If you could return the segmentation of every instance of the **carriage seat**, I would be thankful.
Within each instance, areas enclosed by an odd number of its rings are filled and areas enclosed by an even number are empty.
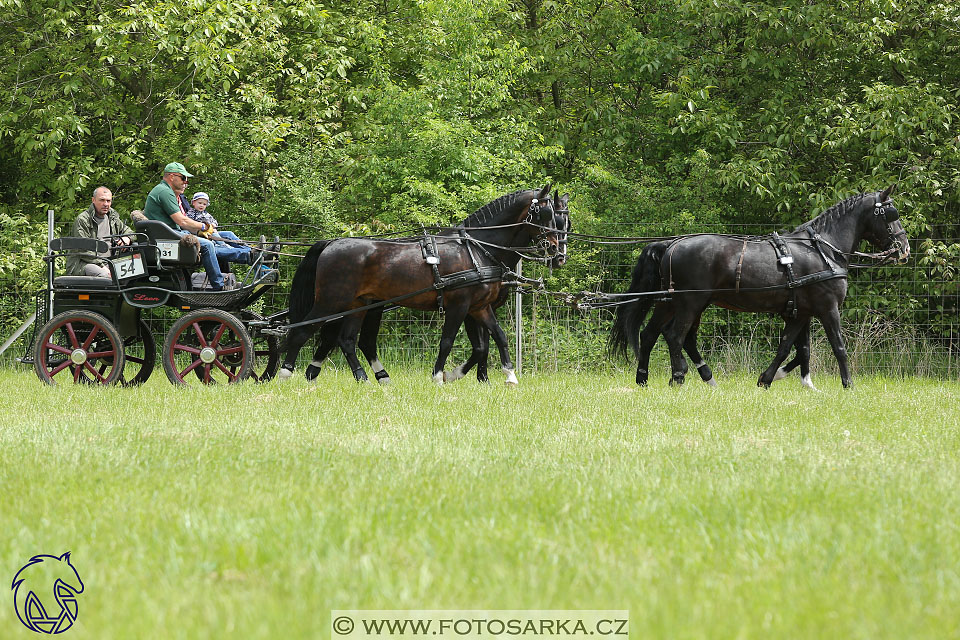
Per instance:
[[[151,241],[159,246],[173,242],[177,243],[179,256],[175,259],[163,257],[162,251],[159,260],[162,265],[170,267],[192,267],[200,264],[200,252],[199,243],[187,240],[173,229],[161,221],[145,219],[135,221],[135,230],[146,235]]]
[[[55,290],[74,290],[95,289],[100,290],[117,289],[112,278],[89,276],[60,276],[54,279],[53,284]]]

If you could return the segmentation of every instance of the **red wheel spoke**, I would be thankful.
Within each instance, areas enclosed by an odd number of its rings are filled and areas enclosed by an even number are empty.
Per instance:
[[[89,352],[87,355],[88,360],[91,359],[95,359],[107,357],[116,357],[116,350],[109,350],[111,351],[95,352]]]
[[[94,328],[91,332],[87,339],[84,343],[82,347],[85,351],[89,350],[90,346],[93,342],[95,337],[100,331],[101,329],[99,325],[93,325]]]
[[[69,356],[72,352],[72,350],[50,342],[45,343],[44,348],[61,353]]]
[[[84,363],[84,368],[89,369],[99,381],[101,384],[105,382],[105,377],[100,374],[90,363],[89,361]]]
[[[73,363],[68,359],[53,369],[49,371],[49,375],[51,378]]]
[[[233,382],[237,380],[237,376],[230,372],[219,360],[216,360],[215,363],[228,377],[230,382]]]
[[[205,364],[204,367],[203,382],[208,385],[211,381],[211,368],[210,364]]]
[[[173,345],[173,349],[179,351],[183,351],[194,355],[198,355],[201,349],[194,347],[189,346],[178,343]]]
[[[68,337],[70,341],[70,345],[74,348],[79,348],[80,346],[79,342],[74,331],[72,323],[67,323],[63,325],[63,326],[67,333]]]
[[[208,346],[206,339],[200,326],[198,322],[193,322],[192,326],[198,338],[201,348]]]
[[[240,346],[230,347],[217,351],[217,356],[236,354],[234,353],[239,353],[243,351],[243,345],[238,345]]]
[[[194,369],[198,366],[202,364],[202,361],[198,358],[193,360],[191,364],[181,371],[180,374],[182,376],[187,373],[188,373]]]
[[[221,324],[209,346],[216,348],[219,344],[219,341],[228,327],[225,323],[221,323]]]
[[[73,366],[72,371],[75,384],[80,381],[81,377],[82,367],[80,366]]]

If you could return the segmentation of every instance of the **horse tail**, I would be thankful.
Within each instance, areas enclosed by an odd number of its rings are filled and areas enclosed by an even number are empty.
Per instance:
[[[628,345],[635,355],[639,358],[639,334],[641,326],[654,303],[654,296],[642,295],[617,307],[615,320],[608,341],[608,347],[611,354],[626,357]],[[646,293],[660,290],[662,285],[660,268],[663,257],[670,243],[661,241],[648,244],[644,248],[633,270],[631,283],[627,293]]]
[[[315,243],[308,251],[297,268],[292,281],[289,299],[289,308],[288,317],[291,324],[302,321],[310,311],[315,302],[314,295],[316,283],[316,268],[321,253],[331,241],[327,240],[322,240]]]

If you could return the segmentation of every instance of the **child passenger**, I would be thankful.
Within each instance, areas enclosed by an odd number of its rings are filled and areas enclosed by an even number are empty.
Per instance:
[[[197,192],[192,196],[189,209],[186,214],[190,218],[198,222],[209,223],[212,233],[209,238],[216,245],[228,244],[246,254],[246,260],[239,260],[248,264],[252,262],[251,249],[235,234],[229,231],[217,231],[218,222],[211,214],[206,211],[210,201],[208,194],[204,192]]]

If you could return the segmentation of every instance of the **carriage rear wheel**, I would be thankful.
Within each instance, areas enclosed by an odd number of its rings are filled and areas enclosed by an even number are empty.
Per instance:
[[[202,309],[188,313],[175,322],[165,338],[162,362],[164,370],[169,380],[175,384],[186,385],[193,375],[205,384],[232,383],[246,379],[250,375],[254,354],[254,344],[240,320],[228,312],[216,309]]]
[[[150,376],[155,366],[156,358],[156,341],[148,324],[140,318],[137,323],[137,334],[124,339],[124,346],[125,364],[119,382],[124,386],[136,386],[145,382]]]
[[[49,321],[41,330],[34,348],[34,368],[40,379],[49,384],[71,381],[81,383],[110,385],[116,383],[122,375],[125,360],[122,339],[113,324],[105,317],[95,312],[79,310],[61,313]]]

